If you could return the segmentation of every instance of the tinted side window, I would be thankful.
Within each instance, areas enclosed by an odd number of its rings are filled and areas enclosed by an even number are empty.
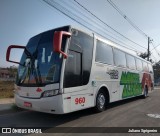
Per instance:
[[[107,44],[104,43],[98,40],[97,39],[97,43],[96,56],[96,61],[99,62],[105,63],[108,64],[113,64],[113,54],[112,47],[107,45]]]
[[[117,49],[114,49],[114,57],[115,65],[118,66],[122,67],[126,67],[126,60],[125,53]]]
[[[143,67],[142,66],[142,61],[140,59],[136,59],[136,62],[137,70],[142,71]]]
[[[146,62],[143,62],[143,69],[144,71],[148,71],[148,66]]]
[[[65,74],[64,83],[65,87],[73,87],[82,85],[82,71],[81,56],[82,58],[81,53],[69,50],[68,55],[68,57],[66,61]]]
[[[126,56],[127,60],[127,64],[128,68],[132,69],[136,69],[135,62],[135,58],[132,56],[127,54]]]

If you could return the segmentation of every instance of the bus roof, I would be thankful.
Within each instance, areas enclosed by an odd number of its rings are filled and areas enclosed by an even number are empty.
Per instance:
[[[96,33],[92,32],[91,30],[81,29],[76,27],[70,26],[71,28],[72,30],[72,28],[77,30],[80,31],[81,31],[91,36],[93,36],[94,35],[96,39],[97,39],[113,47],[114,48],[116,48],[122,51],[135,57],[148,63],[152,63],[144,59],[133,53],[129,52],[126,51],[124,47],[122,47],[114,42],[110,40],[109,40],[106,38],[101,36]],[[129,50],[128,48],[127,50]]]
[[[71,25],[65,25],[67,26],[63,26],[59,27],[49,30],[43,32],[36,35],[36,36],[43,33],[53,30],[63,28],[69,27],[67,28],[71,29],[75,29],[79,31],[83,32],[91,36],[95,35],[94,36],[95,38],[113,47],[114,48],[116,48],[126,53],[131,55],[144,61],[148,63],[150,63],[150,62],[142,58],[135,54],[130,52],[131,53],[126,52],[128,51],[130,50],[128,48],[127,51],[126,50],[124,47],[122,47],[116,43],[108,39],[101,35],[99,35],[95,32],[92,31],[88,29],[88,30],[83,28],[77,27],[75,27]],[[32,38],[35,37],[34,35]]]

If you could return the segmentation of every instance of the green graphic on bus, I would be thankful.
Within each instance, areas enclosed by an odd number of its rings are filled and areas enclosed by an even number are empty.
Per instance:
[[[142,94],[142,84],[140,82],[139,74],[130,72],[122,72],[121,78],[120,81],[120,85],[124,85],[123,90],[122,98],[125,98],[135,96]]]

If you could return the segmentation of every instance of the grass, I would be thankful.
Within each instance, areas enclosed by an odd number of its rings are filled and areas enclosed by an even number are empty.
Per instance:
[[[13,93],[14,87],[14,81],[0,81],[0,99],[3,98],[13,98],[14,96],[14,91]]]

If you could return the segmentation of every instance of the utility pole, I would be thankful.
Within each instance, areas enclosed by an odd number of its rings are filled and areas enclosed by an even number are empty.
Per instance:
[[[149,36],[148,38],[148,50],[147,59],[149,62],[150,51],[149,50],[150,38]]]

